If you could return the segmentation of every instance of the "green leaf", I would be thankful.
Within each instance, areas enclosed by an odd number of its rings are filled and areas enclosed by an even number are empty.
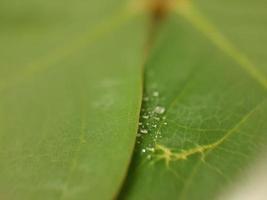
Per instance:
[[[146,64],[145,79],[145,92],[142,111],[140,117],[140,127],[134,156],[129,175],[121,195],[121,199],[177,199],[182,200],[217,199],[227,186],[231,186],[243,176],[245,170],[258,159],[267,147],[267,112],[266,91],[267,87],[266,48],[266,25],[267,15],[264,9],[265,2],[259,0],[246,2],[239,0],[223,1],[199,0],[194,3],[180,0],[175,6],[174,10],[162,25],[157,41]]]
[[[1,17],[0,48],[1,61],[0,76],[0,199],[9,200],[46,200],[73,199],[77,200],[88,199],[110,199],[116,196],[127,169],[134,144],[141,101],[142,87],[141,75],[143,58],[144,28],[144,17],[138,15],[128,2],[117,0],[87,1],[43,1],[29,0],[19,1],[5,0],[0,2]]]

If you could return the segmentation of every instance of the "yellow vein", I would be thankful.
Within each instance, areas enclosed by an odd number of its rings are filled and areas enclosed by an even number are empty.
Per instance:
[[[223,137],[222,137],[218,140],[212,143],[195,147],[187,150],[183,150],[180,152],[176,153],[171,150],[163,145],[159,144],[156,144],[156,150],[160,151],[162,153],[156,156],[160,160],[165,160],[166,165],[168,166],[171,161],[184,160],[185,160],[190,156],[200,153],[200,154],[204,155],[204,152],[213,150],[219,146],[226,140],[234,133],[239,130],[240,126],[242,126],[259,108],[262,104],[261,103],[254,107],[254,108],[241,118],[241,120],[231,129],[225,133]]]
[[[243,69],[266,89],[267,89],[267,79],[255,66],[250,60],[231,43],[216,27],[197,10],[192,4],[187,1],[183,0],[184,1],[180,0],[177,5],[176,8],[176,12],[187,20],[198,30],[208,37],[218,48],[237,62],[242,69]]]
[[[210,144],[200,146],[187,150],[185,150],[179,153],[174,152],[169,148],[159,144],[156,145],[156,149],[161,152],[161,154],[156,156],[157,161],[158,160],[165,160],[165,165],[166,163],[167,168],[169,168],[169,163],[172,161],[185,160],[190,156],[194,155],[195,154],[201,154],[202,158],[198,160],[193,168],[193,169],[189,175],[180,194],[180,199],[186,199],[186,197],[189,187],[191,184],[194,177],[199,169],[200,165],[204,159],[205,157],[204,153],[208,151],[209,152],[210,152],[216,148],[217,148],[234,133],[238,131],[243,124],[258,110],[265,102],[265,99],[264,101],[258,104],[245,115],[241,118],[239,122],[230,130],[225,133],[224,136],[215,142]]]
[[[97,40],[113,31],[127,22],[137,13],[128,9],[123,9],[125,10],[119,12],[114,16],[108,18],[110,19],[106,21],[97,26],[94,30],[90,29],[85,33],[81,36],[78,37],[78,39],[74,39],[71,43],[65,46],[55,50],[42,58],[29,64],[25,68],[14,75],[0,82],[0,92],[1,92],[7,89],[15,86],[26,80],[33,78],[36,74],[40,74],[52,65],[82,49],[87,47]]]

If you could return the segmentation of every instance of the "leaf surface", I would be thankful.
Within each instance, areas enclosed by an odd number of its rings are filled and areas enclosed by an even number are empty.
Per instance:
[[[267,86],[266,66],[267,62],[266,49],[266,25],[267,15],[264,9],[264,2],[259,0],[246,2],[238,0],[224,1],[213,1],[209,0],[199,1],[184,1],[180,0],[174,7],[172,12],[161,26],[159,36],[146,65],[145,78],[145,92],[140,120],[140,125],[136,148],[129,175],[121,195],[121,199],[177,199],[182,200],[217,199],[227,186],[233,185],[244,174],[245,170],[258,159],[267,147],[267,134],[266,130],[267,110],[266,94]]]
[[[73,199],[77,200],[88,199],[110,199],[116,196],[127,169],[134,144],[141,101],[142,88],[141,71],[143,59],[143,46],[145,33],[144,22],[144,17],[137,15],[130,2],[117,0],[87,1],[43,1],[29,0],[21,1],[5,0],[0,2],[0,22],[1,26],[0,35],[0,54],[1,59],[0,76],[0,199],[11,200],[62,200]]]

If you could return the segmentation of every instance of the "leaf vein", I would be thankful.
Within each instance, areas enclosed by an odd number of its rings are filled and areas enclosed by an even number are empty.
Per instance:
[[[203,33],[213,44],[223,52],[230,57],[244,70],[255,80],[267,90],[267,79],[260,70],[259,71],[256,67],[244,53],[240,52],[240,50],[233,44],[206,18],[199,12],[197,8],[187,1],[180,1],[183,3],[178,3],[176,9],[176,13],[182,16],[189,22],[199,31]]]

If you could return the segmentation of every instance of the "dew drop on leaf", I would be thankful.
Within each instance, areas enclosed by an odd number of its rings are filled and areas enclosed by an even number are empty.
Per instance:
[[[145,129],[141,129],[140,132],[144,134],[147,134],[149,132]]]
[[[156,106],[154,110],[155,113],[159,114],[163,114],[165,112],[165,108],[160,106]]]
[[[159,96],[159,92],[158,91],[154,91],[153,94],[154,97],[158,97]]]

